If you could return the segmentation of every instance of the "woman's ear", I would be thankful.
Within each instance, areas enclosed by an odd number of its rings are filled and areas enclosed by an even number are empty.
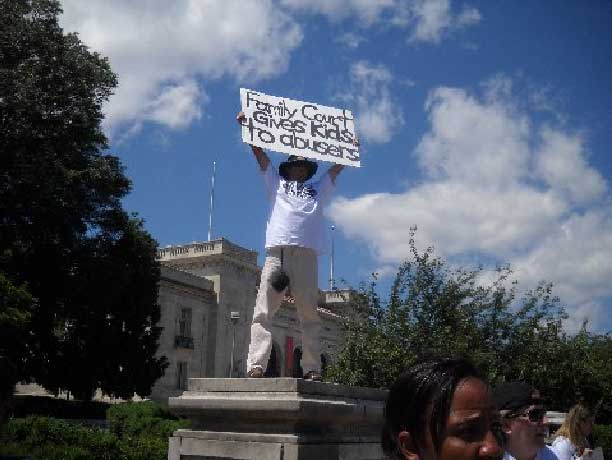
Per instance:
[[[398,444],[400,452],[401,452],[406,460],[418,460],[419,456],[418,455],[415,444],[410,433],[406,431],[401,431],[398,435]]]

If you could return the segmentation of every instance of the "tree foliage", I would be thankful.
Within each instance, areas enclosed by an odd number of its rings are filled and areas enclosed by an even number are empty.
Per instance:
[[[117,82],[107,60],[83,45],[76,34],[65,34],[58,25],[59,3],[55,0],[1,0],[0,5],[0,153],[2,157],[0,175],[0,271],[15,285],[27,284],[27,288],[36,301],[31,320],[31,340],[25,364],[25,374],[52,390],[65,389],[87,399],[97,386],[115,395],[147,394],[156,378],[162,374],[166,360],[154,357],[160,330],[155,325],[160,316],[156,300],[159,267],[155,260],[156,243],[144,230],[141,221],[122,210],[121,199],[130,191],[130,183],[118,158],[106,153],[107,140],[102,130],[102,104],[109,98]]]
[[[551,408],[566,410],[579,399],[592,405],[599,404],[603,418],[608,418],[611,412],[612,376],[612,337],[587,333],[586,325],[575,336],[564,332],[562,321],[567,317],[558,298],[553,295],[551,283],[543,283],[517,299],[517,284],[509,267],[498,268],[493,276],[482,269],[452,269],[429,248],[420,254],[415,247],[413,230],[411,241],[412,258],[400,266],[387,301],[383,302],[377,294],[376,281],[364,286],[356,293],[358,314],[347,323],[345,344],[327,377],[346,384],[380,387],[389,386],[401,372],[419,356],[426,354],[458,354],[470,357],[494,382],[505,380],[524,380],[541,390]]]
[[[27,351],[29,325],[33,300],[26,288],[14,286],[0,271],[0,376],[0,402],[10,398],[14,390],[14,383],[20,379]],[[2,408],[0,408],[0,426],[2,418]]]

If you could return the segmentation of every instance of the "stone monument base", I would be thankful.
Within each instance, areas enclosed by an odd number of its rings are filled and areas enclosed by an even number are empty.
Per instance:
[[[169,408],[175,414],[190,418],[192,425],[191,429],[176,431],[170,439],[168,460],[380,460],[384,458],[380,445],[380,433],[383,417],[383,408],[386,392],[382,390],[354,387],[289,378],[267,379],[189,379],[189,388],[182,396],[169,399]]]

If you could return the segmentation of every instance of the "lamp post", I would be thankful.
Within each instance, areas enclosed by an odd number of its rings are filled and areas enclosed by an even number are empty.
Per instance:
[[[240,313],[233,310],[230,314],[230,320],[232,324],[232,344],[231,348],[230,361],[229,378],[232,378],[233,374],[234,362],[235,340],[236,325],[240,317]]]

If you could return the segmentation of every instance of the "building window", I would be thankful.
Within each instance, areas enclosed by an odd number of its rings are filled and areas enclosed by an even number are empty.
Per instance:
[[[190,337],[192,336],[191,332],[192,308],[181,308],[179,319],[179,328],[178,335],[184,337]]]
[[[185,390],[187,389],[188,373],[187,362],[178,361],[177,364],[177,389]]]
[[[177,328],[175,336],[175,347],[177,348],[194,349],[194,342],[192,336],[191,324],[192,320],[192,308],[181,308],[179,313],[177,317]]]

